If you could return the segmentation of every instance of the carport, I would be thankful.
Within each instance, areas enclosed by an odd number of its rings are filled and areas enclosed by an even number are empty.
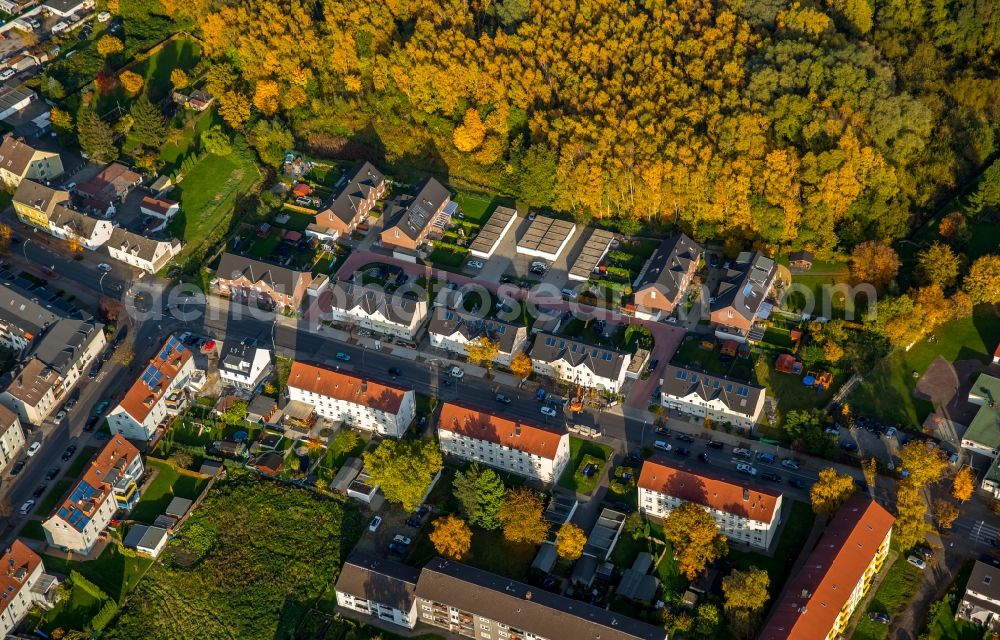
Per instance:
[[[591,233],[579,255],[574,262],[567,276],[572,280],[585,282],[590,279],[591,275],[609,250],[614,237],[612,232],[600,229],[594,229]]]
[[[584,552],[604,561],[609,558],[623,528],[626,517],[624,513],[607,508],[604,508],[588,537]]]
[[[470,253],[474,256],[481,258],[491,258],[503,239],[517,221],[517,212],[513,209],[506,207],[497,207],[470,246]]]
[[[575,223],[544,216],[537,216],[531,223],[524,235],[517,243],[516,252],[522,254],[542,258],[554,262],[561,254],[576,231]]]

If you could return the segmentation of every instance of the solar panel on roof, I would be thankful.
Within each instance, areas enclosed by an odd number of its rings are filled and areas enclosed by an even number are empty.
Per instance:
[[[687,378],[687,372],[682,370],[678,370],[676,373],[676,378],[682,380],[688,379]]]
[[[744,287],[743,292],[743,296],[745,297],[749,297],[753,289],[753,284],[752,282],[748,282]]]

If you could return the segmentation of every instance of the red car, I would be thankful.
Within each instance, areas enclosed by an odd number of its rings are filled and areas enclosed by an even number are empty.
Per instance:
[[[208,353],[215,349],[215,340],[209,339],[202,345],[201,349],[203,353]]]

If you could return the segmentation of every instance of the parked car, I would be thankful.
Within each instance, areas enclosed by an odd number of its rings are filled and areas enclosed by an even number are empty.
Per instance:
[[[654,448],[663,451],[668,452],[672,450],[672,446],[664,440],[656,440],[654,443]]]
[[[845,451],[849,452],[853,452],[857,451],[858,447],[855,443],[845,441],[840,443],[840,447]]]
[[[467,267],[474,269],[482,269],[484,265],[482,261],[476,260],[471,260],[467,262]]]
[[[411,538],[408,537],[401,534],[396,534],[393,539],[393,543],[394,542],[404,545],[410,545],[412,542]]]
[[[828,427],[823,431],[827,434],[837,436],[840,434],[839,429],[838,429],[834,427]]]
[[[113,269],[112,268],[109,264],[105,263],[101,263],[98,265],[98,269],[105,273],[109,272]]]
[[[777,483],[782,483],[782,478],[777,474],[769,472],[763,472],[760,477],[764,480]]]
[[[55,414],[54,421],[57,424],[61,423],[63,419],[65,419],[67,415],[67,411],[64,409]]]
[[[926,562],[922,559],[914,555],[907,556],[907,562],[916,567],[922,570],[926,569]]]
[[[16,73],[14,69],[8,68],[4,68],[0,73],[0,80],[6,80],[14,76]]]
[[[694,443],[694,438],[688,434],[682,433],[678,433],[676,437],[680,441],[688,443]]]
[[[90,416],[85,424],[83,430],[87,432],[91,431],[95,428],[99,418],[98,416]]]
[[[578,293],[572,289],[568,288],[564,288],[561,290],[561,294],[571,300],[576,300],[578,296]]]
[[[934,554],[932,549],[925,545],[919,545],[913,549],[914,554],[928,560],[932,558]]]
[[[542,414],[551,417],[555,417],[559,414],[555,409],[548,405],[543,405],[540,410]]]
[[[400,544],[396,542],[391,542],[388,546],[388,550],[390,554],[400,556],[404,556],[407,551],[407,546]]]
[[[736,470],[740,472],[752,476],[757,476],[757,471],[754,467],[749,464],[743,463],[738,463],[736,466]]]
[[[721,450],[725,447],[724,443],[712,440],[708,441],[705,445],[710,448]]]
[[[335,359],[346,362],[351,360],[351,356],[343,352],[337,352],[335,355]]]
[[[785,459],[781,461],[781,465],[789,469],[798,470],[800,467],[798,462],[792,459]]]
[[[890,624],[890,618],[887,613],[883,612],[870,612],[868,616],[870,620],[886,625]]]
[[[388,369],[388,373],[392,376],[401,376],[402,372],[400,368],[398,367],[391,367]]]
[[[101,400],[95,408],[92,415],[99,416],[105,412],[111,403],[107,400]]]
[[[465,376],[464,370],[457,366],[453,366],[450,372],[451,376],[457,379],[461,379]]]
[[[64,451],[61,457],[63,461],[68,461],[74,454],[77,449],[76,445],[69,445]]]
[[[655,434],[667,438],[670,436],[670,432],[669,428],[665,427],[657,427],[655,430]]]
[[[91,368],[88,375],[89,379],[95,379],[100,371],[102,364],[104,364],[97,360]]]
[[[36,441],[31,444],[26,451],[27,458],[34,456],[41,447],[41,443]]]
[[[762,452],[757,454],[757,461],[765,463],[770,464],[775,461],[773,454],[766,452]]]
[[[408,526],[419,529],[422,524],[420,519],[415,517],[410,517],[405,520],[405,524]]]
[[[495,398],[495,400],[504,404],[511,404],[511,401],[512,402],[510,397],[503,394],[497,394]]]
[[[111,19],[112,15],[109,11],[102,11],[98,13],[96,18],[98,22],[103,23],[108,21]]]
[[[748,449],[736,447],[732,452],[734,456],[746,459],[752,459],[752,452]]]
[[[14,464],[9,473],[12,476],[16,476],[24,467],[27,461],[23,460],[19,460]]]
[[[47,488],[47,484],[43,483],[36,488],[32,495],[35,498],[39,498],[44,493]]]
[[[374,532],[378,529],[382,522],[382,518],[379,516],[375,516],[368,525],[368,529],[370,532]]]
[[[659,363],[658,359],[653,359],[649,364],[648,369],[651,373],[653,371],[658,367]]]
[[[57,466],[49,469],[45,476],[45,481],[50,481],[54,479],[58,474],[61,468]]]
[[[888,438],[890,437],[894,437],[897,433],[897,429],[894,427],[890,427],[885,431],[884,436]]]
[[[690,450],[684,447],[677,447],[674,451],[675,454],[680,457],[686,457],[690,455]]]
[[[34,506],[36,501],[33,499],[29,499],[24,502],[21,506],[19,510],[21,515],[27,515],[31,510]]]
[[[806,489],[807,485],[803,482],[799,480],[794,478],[790,478],[788,482],[790,486],[800,489]]]

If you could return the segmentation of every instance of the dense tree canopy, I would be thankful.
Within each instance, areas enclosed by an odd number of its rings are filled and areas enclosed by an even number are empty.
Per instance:
[[[702,238],[721,234],[824,251],[873,238],[888,240],[905,234],[913,210],[974,174],[994,152],[1000,96],[993,49],[1000,35],[1000,13],[975,0],[861,2],[846,0],[806,6],[786,0],[767,2],[684,0],[674,3],[594,0],[472,2],[421,0],[357,3],[344,0],[231,0],[222,3],[193,2],[176,8],[202,26],[206,53],[229,70],[214,87],[225,121],[242,127],[251,106],[264,116],[280,115],[314,151],[337,153],[360,144],[399,167],[436,170],[522,197],[533,206],[551,206],[583,217],[666,218]]]

